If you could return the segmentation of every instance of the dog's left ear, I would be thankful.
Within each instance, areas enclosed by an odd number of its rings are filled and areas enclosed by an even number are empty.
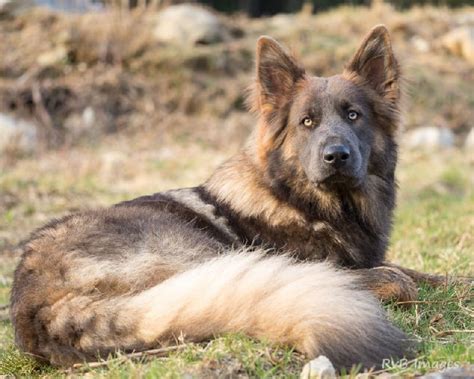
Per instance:
[[[377,25],[367,35],[356,53],[352,58],[346,68],[346,72],[355,73],[359,76],[379,94],[388,100],[393,102],[397,101],[400,95],[399,82],[400,70],[392,49],[389,33],[387,29],[384,25]]]

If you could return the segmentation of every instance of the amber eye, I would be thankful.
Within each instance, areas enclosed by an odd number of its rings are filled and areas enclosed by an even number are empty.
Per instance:
[[[313,125],[313,121],[310,117],[306,117],[302,120],[302,124],[307,127],[311,127]]]
[[[349,120],[354,121],[359,117],[359,114],[355,111],[352,110],[348,112],[347,116]]]

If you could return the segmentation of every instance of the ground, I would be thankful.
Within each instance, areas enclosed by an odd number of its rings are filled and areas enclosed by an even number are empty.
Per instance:
[[[200,184],[222,162],[241,146],[255,119],[243,112],[242,94],[251,77],[251,65],[240,63],[250,61],[256,35],[261,33],[274,34],[292,44],[308,67],[319,74],[335,74],[362,35],[363,28],[357,20],[363,19],[372,24],[383,21],[395,32],[394,43],[407,67],[412,86],[404,119],[406,128],[437,122],[455,130],[458,145],[472,124],[474,97],[468,86],[473,71],[467,63],[434,47],[431,56],[412,51],[408,42],[417,29],[429,41],[448,29],[446,19],[455,17],[456,13],[431,8],[402,13],[386,10],[389,14],[374,14],[375,10],[344,8],[305,20],[318,31],[314,36],[303,33],[301,24],[286,33],[281,32],[285,19],[253,21],[246,36],[225,48],[229,71],[217,71],[217,80],[211,81],[214,54],[222,54],[222,47],[204,46],[185,57],[178,57],[182,65],[178,74],[163,63],[169,56],[157,58],[150,53],[141,55],[135,66],[130,63],[119,67],[88,63],[92,77],[81,74],[78,49],[75,60],[45,72],[38,82],[50,75],[44,89],[70,86],[75,96],[65,98],[73,110],[82,112],[83,96],[89,96],[97,115],[111,105],[104,100],[117,93],[124,95],[113,99],[122,114],[114,108],[115,121],[130,123],[130,127],[77,136],[62,129],[60,141],[28,154],[11,150],[0,158],[0,306],[8,304],[13,272],[18,256],[14,246],[32,230],[52,218],[90,207],[107,206],[122,200],[167,189]],[[474,269],[474,158],[472,151],[459,146],[444,150],[415,152],[405,148],[401,134],[400,164],[397,173],[400,189],[389,254],[391,260],[406,267],[445,275],[472,276]],[[111,378],[122,377],[178,377],[184,375],[207,377],[297,377],[307,359],[296,352],[238,335],[227,335],[205,343],[184,345],[177,350],[150,357],[118,356],[97,367],[80,367],[66,373],[38,363],[15,348],[7,309],[0,308],[0,374],[23,376],[41,375],[53,377],[81,374]],[[412,376],[454,365],[474,363],[474,307],[472,287],[449,284],[437,289],[421,287],[419,300],[412,304],[386,304],[391,319],[419,343],[416,360],[391,365],[386,372]],[[28,61],[33,45],[23,43],[0,64],[0,96],[3,102],[13,98],[13,82],[35,64]],[[165,65],[170,71],[165,83],[154,77],[147,82],[133,67],[150,72]],[[20,19],[1,24],[10,33],[7,40],[11,44],[18,31],[35,25]],[[169,94],[144,102],[151,89],[167,90]],[[55,122],[70,116],[45,104]],[[7,61],[13,61],[24,48],[25,64],[7,67]],[[335,28],[336,21],[349,20],[343,27]],[[26,110],[19,105],[15,112],[25,115]],[[238,19],[235,24],[241,28],[247,21]],[[80,75],[85,76],[79,84],[72,85]],[[54,25],[70,22],[60,19],[54,21]],[[53,22],[40,14],[41,22]],[[117,89],[120,83],[125,87],[123,92]],[[120,73],[108,77],[114,69]],[[7,41],[0,49],[7,49]],[[117,85],[117,77],[124,79]],[[189,88],[182,85],[188,80]]]

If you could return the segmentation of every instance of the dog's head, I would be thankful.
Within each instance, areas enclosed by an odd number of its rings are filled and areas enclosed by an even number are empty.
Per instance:
[[[257,79],[251,106],[261,115],[256,145],[258,158],[266,166],[272,180],[282,183],[289,180],[307,192],[312,188],[321,191],[337,188],[358,188],[365,185],[370,174],[385,179],[393,180],[396,160],[396,149],[394,134],[398,123],[399,85],[399,67],[393,54],[388,31],[384,26],[376,26],[366,37],[342,74],[324,78],[309,75],[281,45],[270,37],[260,37],[257,48]]]

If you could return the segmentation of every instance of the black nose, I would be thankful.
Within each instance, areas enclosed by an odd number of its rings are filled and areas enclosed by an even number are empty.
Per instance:
[[[345,165],[349,161],[350,157],[350,151],[348,147],[344,145],[337,144],[331,145],[325,147],[323,153],[323,158],[325,163],[330,165],[336,168],[339,168]]]

